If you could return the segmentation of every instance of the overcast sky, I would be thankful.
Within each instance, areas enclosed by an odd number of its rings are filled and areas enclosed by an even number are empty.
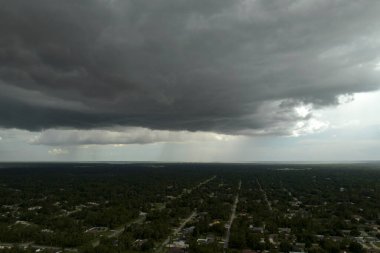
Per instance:
[[[202,161],[322,161],[380,160],[380,62],[380,1],[364,0],[215,0],[64,0],[0,0],[0,161]]]

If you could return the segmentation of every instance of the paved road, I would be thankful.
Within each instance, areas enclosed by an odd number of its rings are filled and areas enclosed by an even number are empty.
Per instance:
[[[173,233],[170,235],[168,237],[157,249],[156,251],[157,253],[162,252],[166,245],[170,242],[170,238],[175,235],[178,234],[189,221],[194,218],[197,213],[196,210],[191,214],[191,215],[184,220],[178,228],[174,229]],[[182,198],[184,195],[189,194],[196,189],[197,189],[215,179],[216,177],[216,175],[213,176],[201,182],[197,185],[188,190],[186,193],[182,193],[176,197],[174,198],[177,199]]]
[[[238,192],[235,198],[234,205],[233,203],[230,219],[227,225],[228,225],[225,239],[224,246],[224,252],[228,247],[230,237],[230,233],[231,227],[236,216],[236,210],[239,199],[239,192],[241,188],[241,181],[239,181]]]
[[[128,226],[134,224],[140,224],[144,222],[146,217],[147,216],[140,216],[140,217],[133,221],[129,223],[124,225],[125,226],[120,227],[107,236],[108,238],[112,238],[117,237],[124,232],[126,226]],[[206,184],[212,180],[213,180],[217,177],[215,175],[203,181],[189,190],[186,194],[189,194],[194,190]],[[92,242],[93,247],[95,247],[99,245],[100,241],[100,239],[97,239]],[[178,199],[183,197],[185,194],[186,193],[181,193],[181,194],[174,198],[174,199]],[[166,242],[165,246],[167,244]]]
[[[146,215],[142,215],[140,216],[134,220],[128,223],[123,226],[118,228],[113,231],[108,235],[106,236],[109,238],[113,238],[117,237],[124,232],[125,228],[133,224],[141,224],[145,221],[146,217]],[[95,247],[99,245],[100,241],[100,239],[97,239],[92,242],[92,246]]]
[[[194,190],[202,186],[203,185],[204,185],[213,180],[217,177],[215,175],[203,181],[197,185],[188,190],[186,193],[182,193],[173,199],[175,199],[182,198],[185,194],[189,194]]]
[[[136,219],[125,225],[124,226],[114,230],[111,234],[106,237],[111,238],[117,237],[124,232],[125,228],[133,224],[141,224],[145,221],[146,217],[146,213],[145,215],[141,215]]]
[[[187,223],[193,219],[194,219],[197,214],[197,212],[195,209],[191,214],[191,215],[186,218],[180,225],[179,227],[175,228],[172,234],[168,236],[168,238],[157,248],[156,252],[158,253],[162,252],[165,247],[170,241],[171,238],[176,236],[186,225]]]
[[[269,210],[272,211],[272,207],[270,202],[269,201],[267,197],[266,191],[264,191],[258,179],[256,180],[259,187],[259,190],[263,193],[264,199],[266,202]]]
[[[373,248],[377,250],[380,250],[380,246],[379,248],[374,242],[370,242],[370,244],[372,247]]]

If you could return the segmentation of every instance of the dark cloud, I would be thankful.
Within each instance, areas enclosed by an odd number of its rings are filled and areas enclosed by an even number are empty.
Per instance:
[[[11,0],[0,0],[0,126],[34,130],[65,127],[74,128],[95,128],[119,126],[131,126],[168,130],[213,131],[227,133],[255,132],[286,133],[288,125],[300,118],[293,110],[295,105],[312,103],[316,108],[336,104],[338,95],[376,90],[379,85],[379,71],[374,70],[379,61],[380,23],[380,1],[344,1],[318,0],[302,1],[242,0],[196,0],[188,1],[178,0],[138,1],[116,0]]]

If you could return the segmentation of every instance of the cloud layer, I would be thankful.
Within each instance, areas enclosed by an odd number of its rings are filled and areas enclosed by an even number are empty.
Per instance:
[[[119,129],[118,131],[102,130],[59,130],[53,129],[44,131],[30,140],[32,145],[33,144],[56,146],[90,145],[107,145],[112,144],[116,145],[121,144],[144,144],[162,142],[206,141],[225,140],[231,139],[234,137],[219,134],[202,132],[174,131],[156,130],[152,130],[144,128],[129,128],[125,129]]]
[[[289,134],[299,122],[310,119],[312,114],[300,115],[294,108],[304,105],[316,108],[337,104],[339,95],[376,90],[379,86],[380,25],[380,1],[336,0],[285,0],[281,1],[263,0],[194,0],[190,1],[174,0],[140,1],[118,0],[33,0],[0,0],[0,127],[33,130],[54,128],[92,129],[122,127],[137,127],[161,130],[209,131],[227,134]]]

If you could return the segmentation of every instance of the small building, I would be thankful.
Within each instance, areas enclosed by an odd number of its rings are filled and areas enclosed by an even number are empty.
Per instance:
[[[284,233],[288,234],[291,233],[291,228],[285,227],[281,227],[283,228],[278,228],[279,233]]]
[[[33,211],[42,209],[42,206],[32,206],[34,207],[29,207],[28,209],[29,211]]]
[[[211,227],[212,227],[212,226],[220,224],[220,221],[219,220],[215,220],[208,225]]]
[[[182,231],[185,236],[186,235],[192,234],[195,228],[195,226],[190,226],[192,227],[184,228]]]
[[[249,228],[251,230],[254,232],[259,233],[264,233],[264,227],[255,227],[252,225],[250,225]]]
[[[174,248],[185,249],[189,247],[188,243],[187,245],[185,241],[181,240],[175,240],[177,241],[173,241],[170,245],[169,243],[168,248]]]
[[[207,239],[205,238],[198,238],[197,240],[197,244],[207,244]]]

